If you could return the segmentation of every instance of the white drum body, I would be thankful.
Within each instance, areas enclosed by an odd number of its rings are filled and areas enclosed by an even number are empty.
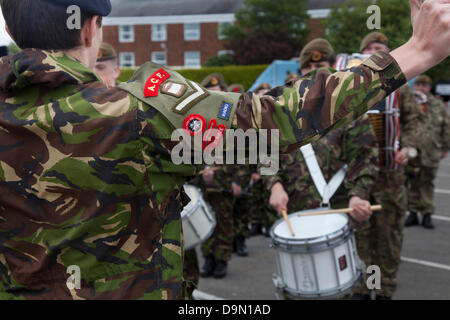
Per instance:
[[[191,185],[185,185],[184,190],[191,200],[191,201],[183,210],[181,214],[184,238],[185,248],[187,250],[195,248],[199,244],[205,241],[213,234],[216,224],[215,214],[209,205],[204,201],[202,193],[200,189]]]
[[[271,231],[272,242],[276,252],[277,274],[274,274],[274,283],[278,290],[282,291],[291,299],[334,299],[342,297],[351,292],[357,285],[361,278],[363,265],[357,254],[356,244],[353,231],[349,223],[349,218],[345,215],[327,215],[299,217],[298,212],[289,216],[290,221],[294,230],[295,237],[292,236],[285,221],[281,219],[273,227]],[[302,211],[302,213],[325,210],[322,208],[314,210]]]

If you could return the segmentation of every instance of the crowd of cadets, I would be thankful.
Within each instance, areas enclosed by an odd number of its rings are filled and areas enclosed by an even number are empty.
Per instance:
[[[450,119],[444,103],[432,94],[432,80],[426,75],[416,78],[413,90],[406,85],[400,89],[401,103],[401,149],[396,158],[397,168],[393,171],[383,167],[379,160],[380,147],[368,115],[345,127],[330,134],[313,145],[319,163],[327,182],[344,164],[349,165],[345,181],[329,204],[335,208],[349,207],[355,209],[351,216],[357,230],[356,235],[359,255],[366,265],[379,265],[382,272],[382,289],[371,294],[362,281],[353,294],[353,299],[391,299],[396,289],[396,276],[398,269],[403,238],[403,226],[418,225],[422,215],[422,226],[429,229],[435,228],[432,221],[434,184],[440,160],[446,156],[450,148]],[[323,201],[315,187],[301,152],[297,151],[289,155],[283,155],[280,160],[281,169],[277,175],[265,177],[260,176],[257,165],[223,165],[206,167],[202,175],[188,183],[201,188],[205,200],[210,204],[215,213],[217,223],[214,234],[200,246],[205,263],[200,267],[195,249],[185,251],[184,274],[190,295],[198,285],[200,277],[224,278],[233,252],[245,258],[249,253],[245,242],[250,236],[261,235],[270,237],[270,228],[279,218],[278,213],[285,198],[288,213],[319,207]],[[312,71],[319,68],[331,68],[335,66],[336,55],[330,43],[324,39],[317,39],[310,42],[302,51],[299,61],[302,76],[307,76]],[[120,74],[115,50],[105,42],[101,47],[95,71],[108,86],[114,86]],[[375,32],[366,36],[361,43],[360,54],[372,54],[378,51],[389,51],[388,40],[385,35]],[[227,85],[222,74],[214,73],[205,78],[200,85],[209,90],[244,93],[244,87],[240,84]],[[262,96],[272,90],[269,84],[263,83],[253,93]],[[290,87],[300,76],[288,72],[285,85]],[[384,210],[379,214],[372,215],[370,204],[381,204]],[[408,159],[408,151],[417,150],[417,155]],[[406,211],[411,212],[405,221]]]

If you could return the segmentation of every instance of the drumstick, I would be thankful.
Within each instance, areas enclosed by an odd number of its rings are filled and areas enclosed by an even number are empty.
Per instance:
[[[332,214],[340,214],[349,213],[353,211],[353,209],[349,208],[345,208],[347,209],[330,210],[326,211],[320,211],[308,213],[303,213],[298,214],[299,217],[310,216],[314,216]],[[374,205],[376,206],[371,206],[371,210],[374,211],[378,211],[382,210],[382,206],[380,205]]]
[[[284,220],[285,220],[292,235],[293,236],[295,236],[295,234],[291,224],[288,216],[286,210],[283,210],[281,211],[284,218]]]

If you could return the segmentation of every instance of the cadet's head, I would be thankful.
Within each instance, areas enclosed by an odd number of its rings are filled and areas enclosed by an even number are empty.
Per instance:
[[[208,76],[202,81],[201,85],[207,89],[213,91],[224,91],[224,92],[228,91],[228,89],[226,85],[222,74],[218,73],[215,73]]]
[[[7,30],[20,48],[24,49],[31,48],[63,51],[76,58],[92,69],[96,61],[99,47],[102,40],[102,16],[108,15],[111,10],[110,0],[0,0]]]
[[[318,38],[308,43],[303,49],[300,56],[300,66],[302,75],[305,75],[316,69],[327,67],[333,67],[335,62],[336,56],[333,48],[329,42],[324,39]]]
[[[377,32],[373,32],[369,34],[362,40],[360,48],[360,53],[363,54],[371,55],[379,51],[389,52],[390,50],[388,46],[388,39],[383,33]]]
[[[118,61],[116,51],[112,46],[107,43],[103,42],[100,47],[98,54],[97,61],[95,65],[94,70],[100,77],[104,83],[110,87],[115,87],[117,78],[120,76],[120,69],[118,65]]]
[[[228,92],[241,93],[239,94],[245,93],[245,91],[242,85],[240,84],[233,84],[228,87]]]
[[[431,78],[425,75],[422,75],[417,78],[414,83],[414,90],[429,95],[427,94],[431,93],[432,87],[432,82]]]

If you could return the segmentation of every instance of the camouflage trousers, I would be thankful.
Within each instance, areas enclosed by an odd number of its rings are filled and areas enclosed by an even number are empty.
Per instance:
[[[202,253],[204,257],[210,256],[214,256],[216,260],[230,261],[233,250],[233,215],[234,197],[232,193],[210,192],[205,195],[205,200],[210,204],[216,215],[217,224],[214,232],[212,236],[202,244]]]
[[[241,236],[245,238],[249,238],[249,232],[248,225],[250,220],[249,211],[251,207],[251,198],[247,197],[239,197],[235,202],[233,209],[234,233],[234,237]]]
[[[421,213],[422,215],[429,214],[434,214],[435,209],[434,204],[434,191],[435,187],[434,182],[437,175],[438,168],[424,167],[409,167],[407,174],[408,202],[408,211],[412,212]]]
[[[270,227],[273,223],[277,221],[279,218],[276,212],[269,208],[269,204],[270,192],[265,188],[264,184],[261,179],[253,186],[252,190],[253,196],[251,200],[252,203],[250,211],[250,224],[260,224],[266,227]]]
[[[183,268],[183,273],[185,282],[185,286],[187,291],[188,297],[191,297],[193,292],[198,286],[200,274],[199,273],[199,264],[195,248],[185,251],[184,263]]]
[[[394,172],[381,172],[376,185],[371,195],[371,204],[382,204],[383,210],[374,213],[371,219],[363,224],[356,232],[357,251],[360,257],[368,267],[372,265],[376,265],[380,267],[381,273],[381,290],[376,290],[377,295],[388,297],[392,297],[396,289],[397,285],[396,276],[399,268],[403,238],[403,229],[407,203],[407,193],[405,185],[405,176],[403,170],[399,170]],[[354,293],[369,294],[370,292],[366,284],[366,279],[363,280]]]

